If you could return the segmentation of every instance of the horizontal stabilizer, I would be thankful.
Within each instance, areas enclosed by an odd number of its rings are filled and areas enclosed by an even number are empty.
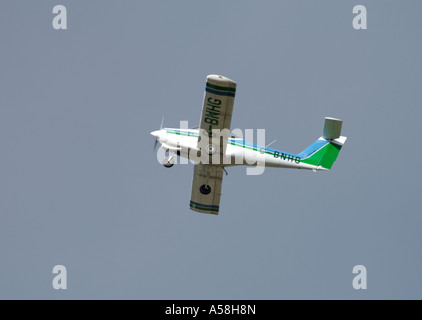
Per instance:
[[[341,133],[342,124],[342,120],[337,119],[328,117],[326,117],[323,132],[323,138],[327,140],[333,140],[339,138]]]

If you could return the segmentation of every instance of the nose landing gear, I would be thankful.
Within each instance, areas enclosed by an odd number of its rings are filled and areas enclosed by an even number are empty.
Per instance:
[[[171,168],[174,164],[174,158],[173,160],[174,155],[173,154],[168,157],[164,158],[162,162],[163,166],[167,168]]]

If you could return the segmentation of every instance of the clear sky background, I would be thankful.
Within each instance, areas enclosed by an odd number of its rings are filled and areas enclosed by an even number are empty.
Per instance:
[[[9,0],[0,2],[0,299],[422,299],[421,141],[422,95],[422,1],[129,1]],[[324,116],[343,118],[343,134],[349,138],[330,172],[318,172],[269,168],[260,176],[246,176],[246,167],[228,168],[229,175],[224,177],[220,214],[216,216],[189,211],[193,165],[180,165],[168,170],[157,162],[150,132],[158,128],[164,114],[166,127],[178,127],[180,119],[198,125],[207,74],[222,74],[236,81],[238,86],[231,128],[252,129],[266,128],[266,141],[278,140],[272,147],[294,153],[300,152],[322,134]],[[368,12],[368,29],[356,31],[352,26],[354,5],[364,4]],[[68,30],[54,30],[52,8],[59,3],[67,8]],[[54,290],[52,268],[59,264],[66,266],[68,290]],[[353,290],[353,266],[366,265],[368,290]]]

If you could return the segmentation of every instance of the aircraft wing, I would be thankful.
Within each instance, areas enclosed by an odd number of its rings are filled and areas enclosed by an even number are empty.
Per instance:
[[[218,214],[221,194],[223,173],[223,169],[221,166],[217,166],[204,164],[196,164],[194,167],[194,171],[190,204],[190,209],[203,213]]]
[[[225,155],[225,149],[227,145],[227,139],[230,133],[230,127],[236,89],[236,83],[226,77],[215,75],[209,75],[207,78],[198,139],[197,146],[199,150],[209,155],[209,164],[203,163],[195,163],[192,186],[190,209],[200,212],[214,214],[218,214],[221,195],[223,172],[222,162],[216,163],[212,162],[212,155],[217,154],[220,162]],[[220,130],[217,136],[213,130]]]
[[[199,149],[203,149],[208,145],[214,145],[216,150],[220,155],[224,155],[225,148],[227,144],[227,139],[229,135],[230,128],[236,89],[236,83],[230,79],[219,75],[209,75],[207,78],[200,124],[198,147]],[[222,140],[213,139],[214,136],[212,130],[221,130],[228,129],[219,136],[223,136]],[[207,141],[201,144],[199,140],[205,137]]]
[[[230,129],[231,120],[236,90],[236,83],[230,79],[219,75],[209,75],[207,78],[202,113],[201,117],[200,128],[205,130],[210,133],[212,129],[219,129],[221,130],[225,128]]]

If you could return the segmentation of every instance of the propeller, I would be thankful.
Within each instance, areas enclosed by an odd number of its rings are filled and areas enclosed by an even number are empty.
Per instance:
[[[164,116],[163,114],[162,119],[160,126],[160,131],[162,129],[164,121]]]
[[[158,140],[156,137],[154,144],[154,148],[153,149],[154,153],[155,153],[157,149]]]
[[[154,152],[156,152],[158,143],[159,141],[158,142],[158,137],[156,137],[154,144],[154,149],[153,147]],[[164,116],[163,114],[162,120],[160,126],[160,130],[162,129],[164,121]]]

